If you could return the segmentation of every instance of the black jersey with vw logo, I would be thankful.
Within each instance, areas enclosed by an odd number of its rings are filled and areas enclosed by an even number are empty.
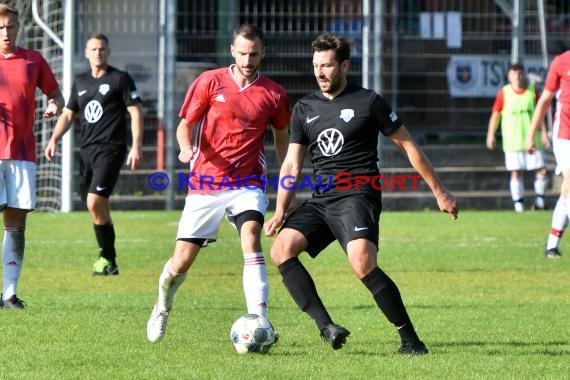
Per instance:
[[[81,147],[99,143],[107,144],[126,145],[127,133],[127,107],[142,101],[129,74],[108,65],[106,73],[99,78],[94,78],[90,70],[75,77],[69,100],[66,107],[78,114],[81,125]]]
[[[379,174],[378,163],[378,143],[379,133],[389,135],[401,126],[401,122],[381,95],[353,84],[348,84],[344,91],[331,100],[324,97],[320,91],[315,92],[304,97],[297,102],[293,110],[290,132],[290,142],[308,146],[315,176],[314,196],[337,196],[348,193],[373,191],[371,186],[350,186],[347,181],[355,182],[355,176],[367,176],[371,178]],[[343,193],[338,192],[342,187]]]

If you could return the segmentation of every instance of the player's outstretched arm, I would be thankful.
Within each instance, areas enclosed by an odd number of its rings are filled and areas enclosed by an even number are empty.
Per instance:
[[[435,197],[440,210],[450,214],[453,220],[457,219],[459,211],[459,207],[455,197],[448,191],[440,180],[432,165],[421,149],[417,145],[412,138],[405,126],[402,126],[388,136],[397,147],[406,154],[410,162],[414,168],[421,176],[431,190]]]

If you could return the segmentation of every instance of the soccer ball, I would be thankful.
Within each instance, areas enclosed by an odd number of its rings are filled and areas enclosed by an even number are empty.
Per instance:
[[[236,320],[231,327],[230,334],[230,340],[238,354],[257,353],[266,354],[271,347],[275,342],[275,332],[273,326],[267,318],[256,314],[246,314]]]

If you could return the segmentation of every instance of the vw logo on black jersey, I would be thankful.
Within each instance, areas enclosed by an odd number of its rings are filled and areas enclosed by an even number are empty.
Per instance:
[[[103,109],[100,103],[96,100],[92,100],[86,105],[84,113],[85,118],[90,124],[98,122],[101,118],[103,114]]]
[[[342,149],[344,142],[344,138],[342,134],[339,130],[332,128],[324,130],[318,135],[317,141],[319,148],[324,156],[333,156],[339,153]]]

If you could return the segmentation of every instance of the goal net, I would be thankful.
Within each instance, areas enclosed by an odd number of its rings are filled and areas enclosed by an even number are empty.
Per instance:
[[[44,158],[43,151],[55,127],[56,118],[46,119],[42,115],[47,105],[47,98],[37,89],[36,94],[36,103],[34,133],[36,138],[37,170],[36,182],[37,188],[37,202],[36,209],[46,211],[61,211],[62,193],[62,170],[61,149],[59,149],[55,160],[50,162]],[[48,62],[61,86],[63,77],[63,50],[53,39],[46,34],[34,20],[32,13],[32,0],[11,0],[4,2],[18,10],[20,26],[17,44],[22,47],[39,51]],[[36,2],[37,12],[46,25],[61,39],[63,39],[64,0],[41,0]]]

